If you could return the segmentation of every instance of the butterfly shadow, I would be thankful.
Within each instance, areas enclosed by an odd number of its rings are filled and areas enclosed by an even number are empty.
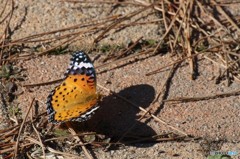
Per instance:
[[[110,137],[112,142],[120,141],[120,143],[127,144],[133,143],[137,143],[136,140],[141,140],[145,138],[151,138],[151,136],[156,135],[155,131],[149,126],[143,122],[139,121],[140,116],[142,115],[138,114],[140,110],[129,103],[120,98],[115,95],[110,95],[103,98],[101,102],[99,103],[100,107],[98,111],[94,114],[92,118],[84,123],[83,122],[84,128],[80,128],[84,131],[92,131],[98,134],[102,134]],[[136,105],[145,108],[147,108],[154,99],[155,95],[155,91],[153,87],[149,85],[145,84],[140,84],[142,85],[137,85],[126,88],[116,94],[130,101]],[[147,144],[130,144],[138,147],[140,146],[142,147],[151,146],[151,143]],[[138,143],[144,143],[140,141]]]

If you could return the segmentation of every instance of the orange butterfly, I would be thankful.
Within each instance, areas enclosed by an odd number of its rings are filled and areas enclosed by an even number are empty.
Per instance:
[[[49,116],[49,121],[55,123],[59,123],[69,121],[77,121],[81,122],[89,119],[96,109],[98,109],[97,100],[98,96],[96,92],[96,76],[95,72],[94,67],[88,55],[81,51],[74,53],[71,59],[70,65],[65,75],[64,81],[51,92],[47,99],[47,113]]]

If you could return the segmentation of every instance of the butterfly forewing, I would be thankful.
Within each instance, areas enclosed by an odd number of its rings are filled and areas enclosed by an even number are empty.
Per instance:
[[[48,106],[47,112],[48,112],[50,121],[55,123],[67,121],[71,120],[78,121],[83,121],[88,119],[94,111],[98,108],[96,104],[97,103],[96,84],[96,80],[95,71],[92,63],[89,58],[85,53],[81,52],[76,52],[71,59],[71,63],[65,75],[65,79],[61,85],[57,86],[53,92],[49,95],[47,104]]]

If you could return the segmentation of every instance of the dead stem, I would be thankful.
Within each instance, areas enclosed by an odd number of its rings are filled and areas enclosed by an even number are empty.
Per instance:
[[[143,37],[138,38],[132,45],[131,45],[124,51],[123,51],[118,54],[117,53],[118,56],[114,59],[118,59],[124,56],[125,56],[126,52],[127,53],[135,47]]]
[[[163,101],[165,102],[189,102],[198,101],[207,100],[221,98],[233,96],[237,96],[240,95],[240,90],[235,90],[237,91],[234,91],[226,93],[221,93],[214,95],[205,96],[195,97],[176,97],[173,99],[169,99]]]
[[[55,154],[57,154],[61,155],[66,156],[66,158],[72,157],[70,158],[76,159],[80,157],[77,155],[75,155],[63,152],[59,151],[56,150],[50,147],[47,147],[47,149],[51,152]]]
[[[36,128],[33,121],[33,113],[31,113],[31,121],[32,127],[37,135],[39,142],[40,147],[41,145],[43,156],[43,158],[46,159],[45,148],[45,147],[41,138],[40,134]]]
[[[47,82],[32,84],[27,84],[21,85],[24,87],[34,87],[39,86],[48,85],[60,82],[64,79],[58,79],[56,80]]]
[[[134,3],[132,2],[117,1],[99,1],[101,0],[93,1],[85,1],[77,0],[79,1],[73,0],[64,0],[60,2],[76,3],[94,3],[94,4],[98,3],[102,4],[100,3],[108,4],[112,4],[116,5],[118,4],[125,5],[123,4],[127,5],[142,6],[144,5]]]
[[[77,134],[73,128],[72,124],[70,122],[66,122],[66,124],[70,133],[73,135],[76,140],[81,146],[84,152],[86,157],[89,159],[93,159],[93,157],[92,157],[83,143],[83,141],[80,136],[77,136]]]
[[[14,2],[15,1],[11,0],[11,8],[9,16],[9,19],[7,21],[6,27],[5,27],[3,35],[1,36],[2,38],[0,42],[1,45],[3,46],[5,43],[5,41],[9,33],[9,28],[11,27],[9,27],[11,19],[12,19],[14,8]],[[0,66],[2,64],[3,52],[3,48],[0,53]],[[6,18],[8,16],[7,14]],[[5,8],[4,9],[5,11]]]
[[[140,13],[141,13],[146,10],[150,8],[151,7],[153,6],[151,5],[148,6],[138,10],[126,15],[114,22],[113,22],[109,25],[108,25],[106,29],[104,29],[102,33],[96,38],[95,37],[94,43],[97,43],[105,37],[103,36],[117,25],[122,24],[120,23],[126,20],[128,20],[133,17]]]
[[[216,5],[217,10],[224,16],[225,16],[225,17],[237,31],[240,32],[240,28],[238,26],[226,13],[222,8],[221,6],[218,6],[217,2],[215,0],[211,0],[211,4],[212,2],[215,6]]]
[[[145,75],[148,76],[161,72],[162,69],[163,71],[163,69],[176,64],[182,62],[187,59],[189,58],[193,58],[194,57],[205,53],[211,50],[212,49],[216,48],[221,47],[221,45],[218,45],[214,46],[203,51],[197,53],[189,57],[188,56],[182,59],[178,60],[177,61],[165,66],[158,69],[150,72]]]
[[[135,54],[130,55],[126,57],[113,61],[94,67],[98,70],[101,69],[105,67],[107,67],[112,64],[117,64],[124,61],[125,62],[131,59],[133,59],[137,57],[138,56],[144,55],[152,52],[153,50],[151,47],[150,49],[142,51],[142,52]]]
[[[18,150],[19,142],[21,133],[24,125],[26,121],[30,111],[33,105],[34,104],[35,98],[33,98],[31,103],[24,118],[22,123],[19,129],[17,138],[15,148],[14,154],[14,158],[17,158]]]

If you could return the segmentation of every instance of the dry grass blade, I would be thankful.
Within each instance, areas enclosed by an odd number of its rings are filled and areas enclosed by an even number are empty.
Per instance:
[[[208,17],[214,21],[216,25],[220,26],[227,34],[231,35],[230,31],[229,30],[226,26],[222,25],[220,21],[214,17],[215,16],[211,14],[213,13],[208,13],[210,12],[206,9],[205,8],[202,3],[201,3],[198,1],[196,1],[198,6],[199,6],[200,10],[201,8],[202,13],[206,14]],[[233,40],[235,41],[235,39],[230,36],[232,39]]]
[[[45,148],[42,140],[40,134],[36,128],[33,122],[33,116],[32,116],[31,115],[31,120],[32,126],[34,130],[37,135],[39,142],[40,147],[41,145],[43,156],[43,158],[46,159]],[[32,114],[33,115],[33,112]]]
[[[76,35],[74,36],[59,44],[51,48],[41,52],[36,55],[40,56],[43,55],[49,52],[50,51],[51,51],[59,47],[70,43],[74,41],[79,35]]]
[[[4,5],[3,9],[0,14],[0,16],[1,18],[6,9],[8,2],[8,0],[6,0]],[[0,24],[6,19],[4,17],[2,21]]]
[[[133,54],[123,58],[113,61],[94,67],[97,69],[101,69],[105,67],[107,67],[112,64],[117,64],[124,61],[126,62],[126,61],[136,58],[138,56],[139,56],[150,53],[154,50],[151,48],[147,50],[145,50],[137,54]]]
[[[105,67],[107,67],[112,64],[113,64],[117,65],[119,62],[123,62],[128,63],[126,62],[130,59],[136,58],[138,55],[138,57],[145,54],[152,52],[153,49],[152,48],[145,50],[144,50],[141,52],[140,52],[126,56],[127,57],[121,57],[124,55],[135,47],[142,38],[141,36],[139,39],[138,39],[131,45],[125,50],[119,53],[117,53],[118,56],[114,58],[114,60],[100,65],[95,67],[95,69],[99,70]],[[121,55],[118,55],[119,54]]]
[[[58,151],[50,147],[47,147],[48,150],[53,153],[61,155],[66,156],[66,158],[75,159],[79,158],[79,156],[67,153]]]
[[[240,95],[240,90],[235,90],[237,91],[234,91],[226,93],[221,93],[214,95],[205,96],[195,97],[177,97],[173,99],[169,99],[163,101],[165,102],[189,102],[198,101],[207,100],[221,98],[233,96],[237,96]]]
[[[159,41],[158,45],[157,46],[154,51],[154,53],[157,52],[157,51],[161,45],[161,44],[163,41],[167,36],[170,32],[174,24],[181,9],[181,7],[179,7],[175,14],[174,15],[174,16],[171,22],[167,28],[164,34]],[[167,26],[167,24],[164,25]],[[165,10],[160,10],[163,11]],[[166,23],[166,20],[165,21]]]
[[[47,82],[32,84],[27,84],[21,85],[24,87],[34,87],[39,86],[48,85],[60,82],[64,79],[58,79],[56,80]]]
[[[18,153],[18,149],[20,137],[21,133],[23,129],[23,127],[26,121],[30,111],[34,103],[35,99],[36,98],[33,98],[31,104],[28,109],[26,114],[20,127],[19,130],[17,138],[16,143],[14,154],[15,159],[16,158]]]
[[[60,140],[67,139],[71,137],[79,136],[82,137],[88,135],[96,135],[96,133],[94,132],[86,132],[88,133],[83,133],[74,135],[70,134],[72,135],[68,135],[63,137],[55,137],[48,139],[43,140],[46,142],[57,140]]]
[[[2,34],[0,43],[2,46],[5,45],[5,41],[7,37],[9,34],[9,28],[11,27],[9,27],[11,19],[12,19],[14,8],[14,2],[15,1],[11,0],[11,6],[10,15],[9,13],[6,17],[6,19],[9,14],[9,19],[7,21],[6,27],[5,27],[3,35]],[[3,50],[1,50],[0,55],[0,65],[2,62],[3,54]],[[6,4],[4,8],[2,14],[5,10],[6,5],[7,6],[8,1],[6,1]]]
[[[192,58],[199,55],[204,54],[206,54],[206,52],[211,51],[211,50],[216,48],[221,47],[221,45],[217,45],[212,47],[197,53],[189,57],[188,56],[183,58],[184,59],[181,59],[177,61],[165,66],[150,72],[145,75],[148,76],[149,76],[160,72],[164,69],[168,67],[176,64],[182,62],[187,59]]]
[[[101,0],[95,1],[96,0],[89,1],[85,1],[77,0],[79,1],[75,0],[64,0],[61,2],[76,3],[92,3],[96,4],[97,3],[102,4],[100,3],[107,4],[112,4],[117,5],[118,4],[125,5],[123,4],[130,5],[137,5],[137,4],[132,2],[118,1],[99,1]],[[140,5],[138,6],[144,6],[142,5],[138,4]]]
[[[224,65],[222,64],[217,62],[211,58],[205,55],[203,57],[208,60],[214,63],[215,64],[216,64],[222,67],[222,68],[229,69]],[[237,76],[233,75],[233,78],[238,82],[240,82],[240,80]]]
[[[180,136],[170,136],[173,134],[165,134],[161,135],[156,135],[149,137],[144,137],[146,138],[140,137],[142,138],[130,141],[127,141],[126,144],[130,144],[142,142],[146,141],[149,142],[156,142],[171,141],[183,141],[190,140],[194,139],[192,137]]]
[[[212,2],[215,6],[216,5],[217,10],[223,15],[226,17],[226,18],[237,31],[240,32],[240,28],[238,26],[226,13],[222,8],[221,6],[218,6],[218,4],[215,0],[211,0],[211,4]]]
[[[128,20],[132,17],[140,13],[141,13],[146,10],[150,8],[151,7],[153,6],[151,5],[148,6],[143,8],[139,10],[133,12],[125,16],[124,16],[116,21],[112,23],[108,26],[106,27],[108,28],[104,29],[102,33],[96,38],[95,37],[94,43],[96,43],[100,41],[102,38],[103,40],[104,35],[116,26],[120,24],[122,24],[120,23],[126,20]]]
[[[131,46],[130,46],[124,51],[120,53],[119,54],[115,59],[118,59],[122,57],[128,52],[134,48],[143,37],[138,38]]]
[[[93,157],[92,157],[83,143],[83,140],[78,136],[77,135],[77,134],[74,130],[72,124],[69,122],[66,123],[66,124],[70,133],[72,134],[77,141],[81,146],[84,152],[86,157],[89,159],[93,159]]]
[[[1,133],[0,137],[7,137],[11,135],[12,134],[16,133],[16,132],[19,128],[19,126],[13,126],[15,127],[8,128],[4,130],[1,130],[0,133]]]
[[[187,3],[185,7],[182,8],[186,9],[184,11],[185,13],[183,14],[188,14],[184,17],[185,21],[185,24],[188,25],[184,27],[184,31],[186,44],[187,53],[188,57],[192,57],[192,52],[191,43],[190,39],[191,41],[191,36],[190,25],[189,23],[192,10],[193,5],[193,1],[189,0],[191,1],[187,1]],[[191,78],[192,80],[196,78],[194,75],[194,62],[194,58],[189,58],[188,61],[189,59],[189,64],[191,72]]]

